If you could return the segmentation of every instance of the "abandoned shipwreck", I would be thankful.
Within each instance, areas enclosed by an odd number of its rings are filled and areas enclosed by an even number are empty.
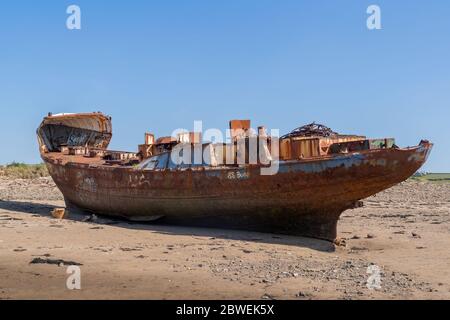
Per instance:
[[[425,162],[432,148],[432,144],[424,140],[416,147],[398,148],[393,139],[368,139],[364,136],[340,135],[321,125],[312,124],[297,129],[279,139],[268,135],[263,127],[253,132],[249,120],[230,120],[231,140],[227,143],[203,143],[201,133],[182,133],[175,137],[162,137],[156,140],[153,134],[145,133],[145,143],[139,146],[137,152],[111,151],[107,149],[112,137],[111,118],[101,113],[47,115],[37,131],[41,155],[54,181],[63,194],[68,209],[119,217],[135,221],[148,221],[193,226],[232,228],[314,237],[334,241],[337,233],[337,222],[342,212],[356,206],[360,200],[400,183],[416,172]],[[188,161],[195,158],[196,150],[200,150],[200,161]],[[267,174],[263,169],[276,168]]]

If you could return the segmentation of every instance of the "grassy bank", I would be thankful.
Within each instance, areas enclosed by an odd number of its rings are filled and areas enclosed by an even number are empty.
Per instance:
[[[412,179],[418,181],[438,182],[449,182],[450,184],[450,173],[426,173],[428,174],[421,175],[417,175],[411,178]]]
[[[32,179],[41,177],[45,177],[49,175],[46,166],[43,164],[38,164],[32,165],[21,163],[14,162],[4,166],[0,166],[0,176],[12,178],[25,179]]]

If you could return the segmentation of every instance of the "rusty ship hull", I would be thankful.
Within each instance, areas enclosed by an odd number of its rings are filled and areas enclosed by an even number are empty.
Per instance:
[[[68,208],[79,209],[99,214],[117,216],[137,220],[155,217],[162,223],[196,226],[245,229],[275,233],[298,235],[332,240],[336,238],[337,222],[342,212],[353,207],[356,202],[402,182],[416,172],[425,161],[430,149],[425,144],[414,148],[399,150],[381,150],[317,160],[287,162],[280,165],[279,173],[273,176],[261,176],[257,166],[245,169],[209,170],[205,171],[161,172],[142,171],[129,168],[98,167],[94,165],[74,162],[65,162],[59,154],[46,154],[43,158],[54,181],[63,194]]]
[[[46,163],[51,176],[63,195],[69,211],[80,211],[124,218],[136,221],[154,221],[160,223],[193,226],[241,229],[273,233],[297,235],[334,241],[337,234],[337,223],[342,212],[353,207],[361,200],[393,186],[409,178],[424,164],[433,145],[425,140],[415,147],[401,149],[397,147],[369,149],[310,158],[279,161],[279,169],[275,175],[260,175],[261,165],[209,167],[193,170],[144,170],[138,166],[126,165],[119,161],[105,161],[105,157],[92,152],[88,155],[71,152],[82,145],[105,152],[111,138],[111,119],[98,113],[52,116],[46,117],[37,131],[42,160]],[[71,150],[67,151],[67,144],[71,144]]]

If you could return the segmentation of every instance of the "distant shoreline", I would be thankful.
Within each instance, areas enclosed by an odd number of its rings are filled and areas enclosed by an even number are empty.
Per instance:
[[[450,173],[418,173],[411,177],[411,179],[418,181],[422,181],[441,182],[446,181],[450,182]]]

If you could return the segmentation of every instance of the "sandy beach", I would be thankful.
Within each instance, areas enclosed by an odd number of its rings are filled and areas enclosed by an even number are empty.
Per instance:
[[[180,227],[133,223],[101,217],[72,215],[63,220],[54,219],[50,213],[53,208],[65,207],[62,197],[51,178],[19,179],[0,177],[0,299],[450,299],[450,183],[408,181],[364,201],[364,207],[344,212],[338,228],[341,241],[336,245],[323,241],[289,236],[239,231]],[[79,263],[81,272],[81,290],[67,290],[67,264]],[[378,266],[381,272],[381,288],[372,290],[367,287],[368,269],[372,265]]]

